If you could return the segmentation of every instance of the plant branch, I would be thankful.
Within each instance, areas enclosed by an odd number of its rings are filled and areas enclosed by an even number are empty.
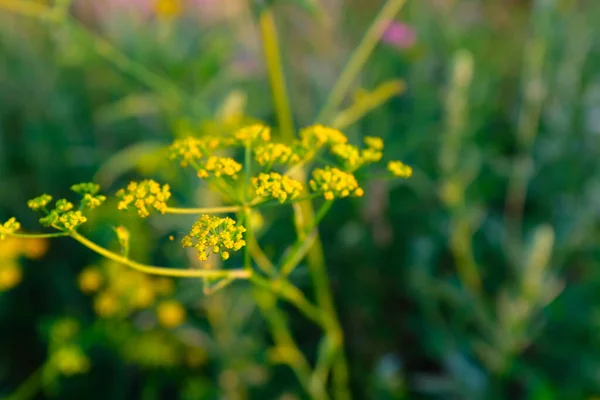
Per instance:
[[[357,47],[351,55],[349,60],[342,71],[327,99],[323,108],[317,117],[317,122],[322,123],[328,123],[334,113],[338,110],[351,86],[354,82],[381,38],[388,24],[403,7],[406,0],[388,0],[382,8],[377,16],[370,26]]]

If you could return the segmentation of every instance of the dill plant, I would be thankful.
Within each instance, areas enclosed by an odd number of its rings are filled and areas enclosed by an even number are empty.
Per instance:
[[[412,168],[397,160],[384,162],[384,143],[380,137],[366,136],[363,145],[351,144],[342,130],[405,88],[401,82],[386,82],[343,110],[343,101],[381,37],[385,27],[404,4],[405,0],[387,0],[343,69],[314,124],[296,133],[280,53],[274,11],[271,4],[261,4],[256,8],[277,123],[277,138],[273,138],[270,127],[260,124],[246,126],[227,135],[199,138],[191,136],[176,140],[169,148],[169,158],[185,169],[190,169],[220,197],[223,205],[215,207],[181,208],[171,203],[171,185],[148,179],[131,183],[116,193],[119,211],[137,213],[141,219],[156,213],[163,215],[197,215],[197,219],[181,242],[182,247],[195,249],[202,268],[175,268],[150,265],[129,258],[129,232],[123,227],[115,228],[115,240],[121,251],[115,252],[92,241],[79,231],[93,211],[107,200],[97,184],[90,182],[73,185],[71,190],[79,197],[75,204],[68,199],[54,200],[50,194],[44,194],[28,202],[29,209],[41,213],[40,224],[54,231],[46,233],[24,233],[17,219],[11,218],[0,225],[0,239],[44,239],[68,236],[106,259],[103,267],[89,266],[77,278],[81,291],[94,296],[94,309],[99,316],[126,315],[137,309],[154,308],[157,322],[168,330],[149,335],[137,344],[145,350],[127,354],[131,358],[150,366],[158,362],[175,363],[182,357],[192,362],[202,359],[195,349],[173,340],[168,331],[186,320],[186,309],[172,297],[170,278],[201,279],[206,293],[213,293],[238,280],[247,281],[257,289],[256,301],[271,330],[279,358],[292,369],[306,392],[314,399],[350,398],[349,375],[343,348],[343,333],[335,311],[318,233],[318,226],[336,201],[346,198],[364,196],[363,181],[374,177],[407,179],[412,175]],[[175,85],[127,56],[69,16],[69,1],[58,2],[54,7],[17,0],[0,0],[0,7],[52,24],[67,25],[116,68],[136,79],[160,95],[169,112],[174,112],[187,98]],[[268,259],[255,235],[253,210],[274,207],[294,206],[297,238],[279,260]],[[40,373],[70,375],[87,372],[90,363],[82,348],[76,344],[77,322],[66,320],[55,323],[51,331],[51,357]],[[298,348],[282,311],[276,305],[277,299],[289,302],[324,332],[314,366]],[[290,275],[305,260],[309,265],[315,297],[312,301],[295,285]],[[164,1],[155,11],[165,17],[179,12],[174,2]],[[218,267],[223,261],[234,268]],[[135,290],[124,290],[136,281]]]

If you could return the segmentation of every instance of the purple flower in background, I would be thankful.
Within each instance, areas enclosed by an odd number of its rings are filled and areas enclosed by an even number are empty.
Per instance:
[[[412,47],[416,41],[416,33],[414,29],[409,25],[401,22],[391,21],[384,32],[382,37],[382,41],[400,49],[404,49]]]

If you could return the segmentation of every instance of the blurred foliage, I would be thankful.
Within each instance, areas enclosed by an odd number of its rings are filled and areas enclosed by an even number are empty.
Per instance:
[[[400,185],[374,181],[363,199],[340,203],[322,224],[321,231],[337,308],[343,325],[354,398],[383,399],[589,399],[600,395],[599,293],[600,118],[600,5],[597,1],[555,0],[409,0],[398,19],[415,30],[416,42],[406,48],[390,41],[379,44],[344,106],[368,112],[359,122],[337,114],[349,137],[383,136],[389,153],[414,167],[414,178]],[[41,192],[66,195],[72,183],[96,178],[110,194],[130,179],[144,174],[177,182],[187,203],[212,201],[209,194],[165,164],[161,146],[190,130],[206,133],[230,131],[253,119],[275,122],[255,20],[245,1],[182,1],[178,13],[162,7],[158,16],[148,2],[76,1],[70,7],[79,24],[59,24],[27,18],[3,9],[10,1],[0,0],[0,221],[15,214],[25,227],[37,226],[26,201]],[[200,283],[185,279],[163,285],[173,288],[160,294],[159,283],[104,262],[65,238],[34,245],[8,241],[0,246],[0,394],[26,397],[37,381],[45,382],[43,396],[61,398],[179,398],[184,399],[305,398],[289,369],[282,366],[248,287],[236,284],[211,296],[203,295]],[[274,2],[296,126],[311,123],[342,67],[383,2],[333,0]],[[122,224],[131,232],[131,250],[136,259],[175,263],[186,262],[187,256],[167,238],[180,235],[191,225],[190,217],[143,221],[106,212],[87,234],[102,242],[115,236],[114,228]],[[293,234],[287,213],[266,218],[260,236],[273,246],[265,251],[274,256]],[[284,307],[301,348],[312,358],[318,344],[318,333],[294,311]],[[111,302],[128,302],[114,319],[98,318],[98,304],[110,312]],[[292,276],[302,289],[307,285],[307,268],[301,266]],[[111,288],[111,298],[85,295],[89,291]],[[136,63],[123,66],[113,50],[117,49]],[[380,97],[393,99],[372,111],[369,102]],[[141,65],[153,74],[147,80],[132,72]]]

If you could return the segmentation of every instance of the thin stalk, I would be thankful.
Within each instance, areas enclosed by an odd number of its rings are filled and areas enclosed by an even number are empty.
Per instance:
[[[273,11],[271,7],[265,7],[261,13],[259,19],[260,31],[265,61],[267,67],[269,79],[281,137],[287,141],[291,141],[294,137],[294,129],[293,118],[290,105],[280,51],[278,36]]]
[[[199,278],[220,278],[243,279],[250,279],[252,276],[252,271],[244,270],[205,270],[183,269],[177,269],[153,266],[140,263],[134,261],[117,254],[107,249],[102,247],[76,232],[71,230],[70,236],[83,245],[93,251],[109,259],[144,273],[155,275],[174,277]]]
[[[7,397],[3,400],[28,400],[33,398],[37,395],[41,388],[42,384],[42,375],[45,364],[44,364],[35,371],[14,391]]]
[[[251,218],[251,209],[249,203],[249,194],[252,170],[252,138],[249,138],[245,144],[244,167],[245,165],[244,172],[245,185],[243,188],[243,199],[244,205],[242,211],[245,223],[246,232],[245,233],[246,242],[254,241],[252,221]],[[247,245],[244,250],[244,269],[251,271],[252,269],[252,257],[249,246]]]
[[[292,249],[281,263],[280,271],[280,275],[285,278],[292,272],[301,261],[313,245],[317,237],[317,233],[313,232],[318,226],[333,204],[333,201],[326,201],[321,207],[314,218],[311,222],[310,226],[305,229],[304,234],[299,236],[296,242],[292,245]]]
[[[351,86],[354,82],[381,38],[388,24],[402,8],[407,0],[388,0],[382,8],[376,18],[363,36],[361,41],[358,46],[351,55],[349,60],[342,71],[316,120],[320,123],[328,123],[334,113],[338,110]]]
[[[55,233],[38,233],[34,234],[22,233],[12,233],[6,236],[13,236],[11,237],[30,239],[34,239],[39,238],[37,239],[53,238],[70,236],[71,235],[67,232],[59,232]]]
[[[313,384],[311,367],[294,340],[284,314],[281,310],[277,308],[275,299],[268,298],[257,302],[261,313],[269,325],[274,340],[277,347],[285,353],[282,357],[282,361],[286,363],[294,372],[298,380],[306,392],[310,394],[313,399],[322,400],[330,399],[323,384],[317,385]],[[259,294],[264,297],[271,294]]]
[[[270,291],[282,299],[287,301],[295,306],[303,314],[309,319],[320,326],[324,326],[325,322],[325,319],[321,310],[310,302],[299,289],[290,283],[284,280],[269,280],[254,274],[248,278],[250,281],[258,286]]]
[[[190,215],[199,214],[208,214],[231,213],[240,212],[244,208],[241,206],[221,206],[219,207],[197,208],[178,208],[168,207],[165,211],[165,213],[170,214]]]

